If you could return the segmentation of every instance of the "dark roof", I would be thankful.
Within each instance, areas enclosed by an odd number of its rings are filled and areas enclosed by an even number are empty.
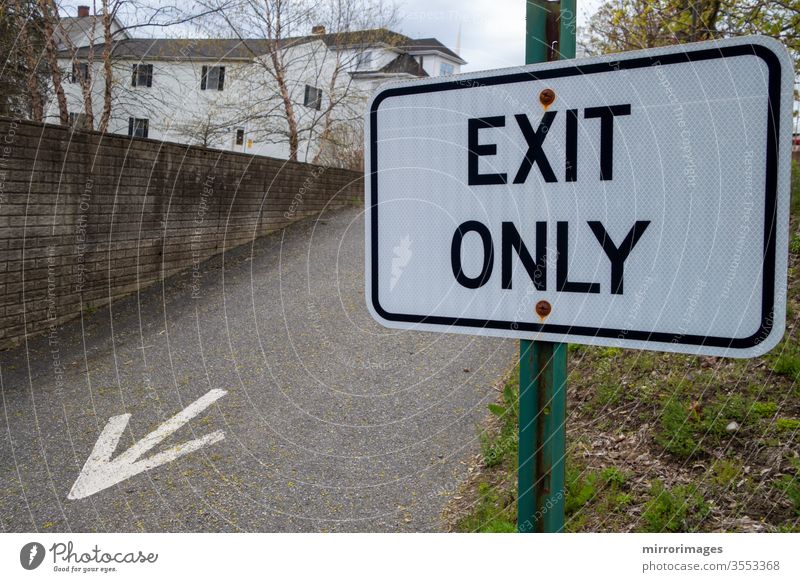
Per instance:
[[[156,59],[189,59],[208,60],[231,59],[245,59],[269,53],[271,42],[263,39],[170,39],[129,38],[116,41],[113,52],[115,57],[137,59],[149,58]],[[282,39],[281,46],[286,47],[302,44],[316,40],[321,40],[330,47],[367,46],[377,44],[385,44],[406,51],[438,50],[456,59],[461,60],[455,53],[435,39],[415,39],[384,29],[375,29],[362,31],[305,36]],[[90,47],[83,47],[76,50],[75,58],[85,58]],[[59,56],[70,59],[73,55],[68,51],[62,51]],[[103,44],[94,45],[95,54],[101,54]]]
[[[409,53],[403,53],[388,63],[377,72],[382,73],[388,73],[390,74],[405,73],[419,77],[424,77],[428,75],[420,64]]]
[[[415,39],[408,38],[407,42],[400,45],[400,48],[413,52],[438,51],[443,53],[459,61],[464,62],[462,58],[435,38]]]
[[[260,38],[243,41],[239,39],[165,39],[131,38],[118,41],[114,44],[113,55],[118,58],[141,59],[145,58],[158,59],[201,59],[216,60],[225,58],[232,59],[249,59],[254,54],[264,54],[268,52],[268,42]],[[89,47],[82,47],[76,50],[75,58],[85,58],[89,51]],[[103,47],[102,43],[94,46],[95,55],[101,54]],[[60,56],[64,58],[72,58],[70,51],[61,51]]]

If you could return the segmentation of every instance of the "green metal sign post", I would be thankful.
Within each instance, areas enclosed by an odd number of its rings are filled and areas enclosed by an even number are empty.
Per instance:
[[[519,532],[538,532],[551,533],[564,531],[566,433],[567,345],[562,343],[520,340],[520,379],[518,482],[518,511],[517,528]],[[526,13],[526,64],[575,57],[576,43],[576,0],[563,0],[559,3],[540,0],[527,0]]]

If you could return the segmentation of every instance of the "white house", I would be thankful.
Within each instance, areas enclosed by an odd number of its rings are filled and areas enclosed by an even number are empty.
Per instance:
[[[171,39],[129,38],[117,24],[112,56],[113,78],[110,132],[188,143],[278,157],[289,158],[289,131],[284,101],[274,77],[270,41],[263,39]],[[376,87],[387,80],[456,74],[465,61],[435,38],[413,39],[384,29],[328,34],[323,27],[314,27],[310,35],[280,40],[279,48],[286,73],[287,94],[297,122],[298,160],[335,162],[347,148],[361,148],[361,122],[368,97]],[[105,78],[101,56],[103,49],[100,19],[82,7],[77,18],[62,18],[62,28],[71,40],[61,44],[60,63],[65,72],[65,91],[72,122],[84,124],[84,99],[80,84],[81,74],[90,76],[95,129],[102,110]]]

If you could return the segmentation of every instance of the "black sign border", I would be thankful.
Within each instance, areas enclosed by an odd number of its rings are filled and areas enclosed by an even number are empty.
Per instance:
[[[743,44],[698,50],[685,49],[679,52],[528,72],[512,73],[466,80],[455,80],[386,89],[377,95],[371,105],[369,114],[370,132],[370,165],[371,205],[370,210],[371,232],[371,272],[370,301],[375,312],[387,321],[557,334],[572,336],[587,336],[685,345],[743,349],[755,347],[768,338],[774,324],[774,306],[775,296],[778,161],[781,75],[782,71],[779,57],[766,46],[758,44]],[[765,204],[764,247],[762,278],[762,315],[760,328],[747,338],[731,338],[674,333],[652,332],[526,322],[515,322],[466,318],[388,313],[379,303],[378,280],[378,133],[377,113],[380,104],[389,97],[526,82],[572,76],[611,72],[663,65],[681,64],[742,56],[757,56],[765,62],[769,70]]]

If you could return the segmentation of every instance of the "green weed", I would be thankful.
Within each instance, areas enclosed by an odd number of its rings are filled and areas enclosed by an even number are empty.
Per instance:
[[[628,476],[620,470],[615,467],[607,467],[601,471],[601,478],[604,484],[609,485],[622,486],[627,480]]]
[[[787,375],[796,380],[800,380],[800,355],[794,350],[784,350],[774,359],[772,369],[776,374]]]
[[[795,472],[795,475],[784,475],[774,483],[775,487],[784,493],[791,502],[796,515],[800,516],[800,459],[792,458],[790,462]]]
[[[576,513],[592,499],[597,493],[598,473],[590,471],[585,471],[577,467],[566,469],[565,515],[570,516]]]
[[[566,477],[565,514],[572,517],[588,504],[596,502],[601,509],[601,513],[606,514],[619,508],[628,505],[632,500],[628,494],[620,491],[629,476],[615,467],[607,467],[599,471],[586,470],[573,466],[567,468]],[[574,522],[570,525],[575,529],[576,525]]]
[[[692,531],[707,516],[710,508],[698,491],[696,485],[678,486],[671,489],[666,489],[661,481],[656,481],[652,484],[650,493],[651,498],[647,503],[642,514],[643,524],[639,531],[648,532],[667,532]]]
[[[800,419],[784,418],[778,418],[776,421],[776,427],[779,432],[796,432],[800,431]]]
[[[738,394],[734,394],[730,396],[721,396],[717,401],[704,408],[700,429],[712,435],[719,436],[724,436],[727,432],[727,426],[731,421],[735,421],[740,424],[744,423],[750,412],[752,404],[750,400]]]
[[[688,457],[697,450],[698,444],[694,437],[694,425],[696,421],[696,412],[690,411],[686,405],[674,399],[670,399],[663,408],[660,420],[660,428],[657,432],[655,438],[657,443],[670,453],[679,457]]]
[[[741,467],[732,461],[724,459],[722,459],[715,462],[711,470],[711,478],[713,482],[722,487],[728,488],[741,474]]]
[[[790,244],[790,252],[794,254],[800,253],[800,235],[794,234],[791,239]]]
[[[633,500],[631,495],[627,493],[617,493],[613,498],[613,510],[622,510],[631,504]]]
[[[488,405],[488,410],[500,420],[501,426],[499,433],[490,435],[485,433],[479,433],[484,465],[490,467],[500,464],[507,459],[516,459],[518,448],[519,375],[516,370],[504,386],[502,393],[501,403],[492,403]]]
[[[492,487],[489,483],[482,482],[478,486],[479,499],[471,513],[460,521],[457,525],[457,530],[465,532],[502,533],[516,532],[516,512],[513,494],[502,494],[496,487]]]
[[[751,412],[753,416],[760,418],[766,418],[771,417],[775,415],[778,409],[778,405],[774,402],[754,402],[751,406]]]
[[[619,403],[623,394],[623,387],[616,383],[610,382],[601,382],[598,386],[596,391],[589,404],[593,410],[601,410],[606,407],[613,406]]]

